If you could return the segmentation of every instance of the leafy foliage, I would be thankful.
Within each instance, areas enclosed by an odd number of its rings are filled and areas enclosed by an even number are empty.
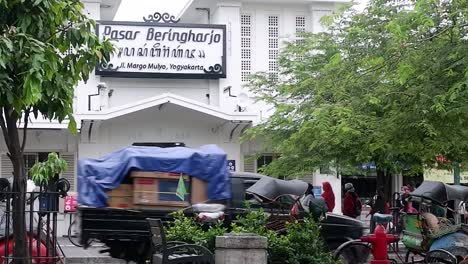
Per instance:
[[[288,223],[288,233],[280,235],[273,231],[266,228],[266,224],[268,220],[268,216],[267,216],[262,209],[249,211],[245,216],[239,217],[230,227],[231,233],[252,233],[267,237],[268,241],[268,260],[270,264],[291,264],[314,263],[334,264],[331,254],[326,251],[319,232],[320,230],[317,224],[311,220],[307,219],[302,223]],[[182,241],[190,243],[194,243],[205,246],[214,252],[215,248],[214,242],[216,237],[222,235],[228,231],[223,225],[221,221],[207,229],[203,229],[201,224],[196,222],[193,218],[186,217],[181,213],[177,213],[174,221],[166,229],[167,238],[170,240]]]
[[[47,161],[34,164],[30,171],[32,179],[36,185],[40,185],[44,186],[48,184],[49,180],[60,174],[67,169],[67,162],[63,159],[58,157],[57,153],[49,153]]]
[[[72,108],[74,88],[80,80],[87,80],[95,65],[102,60],[108,60],[113,47],[109,41],[101,41],[95,34],[95,22],[87,18],[83,13],[83,5],[80,1],[66,0],[7,1],[2,0],[0,4],[0,104],[15,112],[18,118],[26,110],[38,115],[39,113],[50,119],[57,119],[62,122],[65,118],[70,118],[70,128],[75,131],[76,127],[72,114]]]
[[[204,229],[200,223],[196,222],[196,218],[185,217],[182,212],[175,212],[174,215],[174,221],[170,223],[168,227],[165,231],[168,240],[173,241],[181,241],[185,242],[204,246],[214,252],[215,248],[215,237],[223,235],[227,230],[222,224],[222,222],[219,222]]]
[[[419,173],[424,166],[434,166],[436,155],[441,154],[453,161],[466,161],[468,157],[468,59],[468,17],[467,0],[416,1],[372,0],[364,12],[358,13],[350,9],[334,17],[324,19],[328,26],[327,32],[305,35],[303,42],[287,43],[279,61],[281,77],[279,81],[272,81],[267,74],[256,74],[249,85],[259,98],[275,106],[276,110],[267,122],[248,131],[248,139],[262,138],[282,156],[265,169],[267,174],[274,175],[287,175],[309,172],[322,165],[331,165],[342,170],[365,162],[374,161],[380,171],[399,172],[406,170]]]
[[[18,0],[0,0],[0,125],[10,158],[14,168],[14,176],[13,191],[19,194],[14,196],[13,203],[13,228],[15,244],[13,255],[15,264],[30,263],[26,240],[25,209],[24,193],[26,189],[26,176],[23,155],[26,144],[28,123],[30,114],[37,118],[39,114],[43,115],[46,119],[62,121],[69,119],[69,128],[72,133],[77,131],[76,123],[73,117],[73,107],[74,89],[80,80],[86,81],[90,73],[98,63],[104,63],[108,60],[113,48],[110,42],[100,40],[95,33],[95,22],[87,18],[83,11],[83,4],[76,0],[36,0],[32,1]],[[44,176],[52,172],[37,168],[36,180],[42,182],[47,180]],[[21,120],[23,128],[23,135],[22,140],[19,134],[18,124]],[[60,165],[50,169],[61,169]]]

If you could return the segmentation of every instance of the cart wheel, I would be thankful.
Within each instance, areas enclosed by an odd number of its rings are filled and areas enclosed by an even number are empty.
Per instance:
[[[431,251],[427,254],[425,259],[426,263],[449,264],[457,264],[458,262],[457,258],[451,253],[445,250],[442,249],[439,249]]]
[[[353,240],[343,244],[334,252],[333,256],[335,260],[340,260],[344,264],[362,264],[369,263],[372,259],[372,249],[369,243],[362,242],[358,240]]]
[[[425,256],[424,254],[416,253],[412,251],[407,251],[405,257],[405,263],[425,263]]]

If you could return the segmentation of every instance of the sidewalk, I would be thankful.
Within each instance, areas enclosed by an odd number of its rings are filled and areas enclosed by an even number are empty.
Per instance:
[[[58,242],[64,254],[65,259],[64,264],[83,264],[81,263],[90,264],[95,264],[93,263],[101,264],[120,264],[118,263],[126,264],[127,262],[123,260],[112,258],[106,253],[104,254],[99,253],[100,249],[101,250],[106,248],[101,245],[97,244],[86,249],[74,246],[68,239],[67,237],[58,237]]]

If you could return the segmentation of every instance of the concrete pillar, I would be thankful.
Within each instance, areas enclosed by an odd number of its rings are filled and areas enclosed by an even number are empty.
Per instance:
[[[216,237],[216,241],[215,264],[266,264],[267,262],[267,238],[253,234],[239,233],[241,234],[230,234],[231,233]]]

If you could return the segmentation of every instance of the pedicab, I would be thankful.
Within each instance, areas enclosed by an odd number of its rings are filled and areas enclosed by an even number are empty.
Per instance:
[[[270,221],[266,226],[278,232],[286,232],[286,222],[291,221],[296,221],[300,222],[306,217],[312,217],[317,221],[321,228],[321,234],[328,249],[333,250],[343,243],[361,237],[364,229],[364,223],[356,219],[350,217],[327,212],[326,203],[320,198],[315,198],[310,200],[309,208],[305,208],[300,199],[304,197],[309,184],[300,180],[282,180],[265,176],[262,176],[258,181],[245,191],[252,196],[251,201],[258,203],[263,208],[269,208],[270,217]],[[292,212],[291,208],[297,208],[297,212]]]
[[[468,229],[466,225],[461,222],[461,217],[459,207],[464,205],[468,199],[468,187],[448,185],[440,182],[425,181],[414,191],[408,195],[407,200],[412,202],[418,210],[417,213],[408,213],[402,212],[400,217],[402,220],[402,231],[398,235],[400,242],[404,245],[406,253],[404,259],[400,254],[396,247],[390,245],[389,259],[394,258],[391,262],[396,263],[458,263],[468,255]],[[371,254],[372,248],[371,244],[360,239],[355,241],[348,242],[340,246],[334,253],[335,259],[340,259],[345,263],[368,263],[372,258]],[[377,214],[374,218],[378,223],[383,224],[392,222],[393,216],[389,215]]]

